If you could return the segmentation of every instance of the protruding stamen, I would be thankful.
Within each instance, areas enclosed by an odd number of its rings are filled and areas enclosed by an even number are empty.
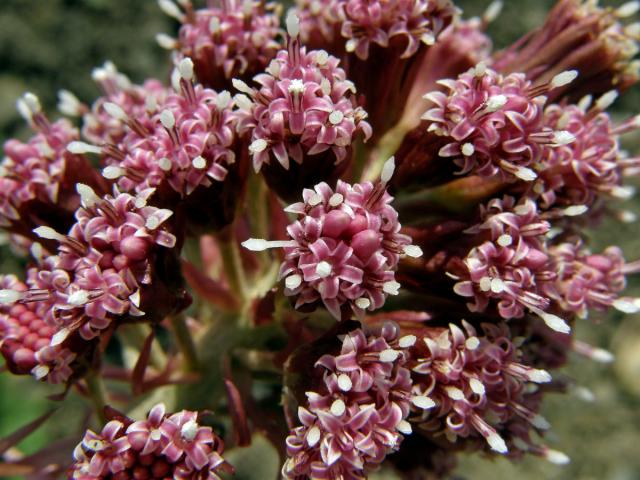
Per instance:
[[[551,463],[558,465],[565,465],[569,464],[571,460],[569,456],[562,452],[557,450],[546,448],[542,454],[545,459]]]
[[[119,178],[126,175],[126,170],[123,168],[115,166],[106,166],[102,171],[102,175],[106,178],[112,180]]]
[[[254,90],[250,87],[243,81],[239,79],[234,78],[233,80],[232,78],[232,84],[235,89],[241,92],[250,96],[254,95]]]
[[[165,110],[161,112],[160,116],[160,120],[163,126],[168,130],[172,130],[175,126],[176,122],[175,117],[172,111],[168,110]]]
[[[471,378],[469,382],[469,385],[472,391],[478,395],[482,395],[481,396],[485,394],[485,387],[483,383],[479,380],[476,378]]]
[[[58,110],[65,115],[74,117],[82,115],[85,108],[78,98],[71,92],[67,90],[60,90],[58,93]]]
[[[170,217],[174,214],[172,211],[167,209],[158,209],[152,214],[148,217],[146,221],[145,226],[148,230],[155,230]]]
[[[361,298],[356,299],[354,303],[355,303],[356,307],[365,310],[370,307],[371,303],[369,299],[365,297],[361,297]]]
[[[179,45],[176,39],[165,33],[158,33],[155,37],[156,43],[162,48],[168,50],[173,50]]]
[[[568,70],[555,75],[552,79],[550,83],[550,89],[558,88],[564,86],[568,85],[576,79],[578,75],[578,70]]]
[[[385,363],[389,363],[393,362],[398,358],[400,354],[401,353],[396,350],[392,349],[386,349],[382,351],[381,351],[379,355],[379,358],[381,362]]]
[[[287,289],[293,290],[297,288],[301,285],[302,281],[302,276],[298,274],[294,274],[289,276],[285,279],[285,285]]]
[[[614,90],[610,90],[602,95],[595,103],[594,108],[599,111],[604,111],[608,109],[615,101],[619,95],[618,91]]]
[[[620,18],[626,18],[635,15],[640,9],[640,2],[636,1],[630,1],[625,3],[619,7],[615,11],[615,15]]]
[[[403,250],[405,255],[406,255],[413,258],[418,258],[422,256],[423,255],[423,251],[422,250],[419,246],[415,245],[406,245]]]
[[[178,66],[178,70],[182,78],[187,81],[192,81],[194,74],[194,65],[192,60],[188,56],[179,62]]]
[[[20,300],[25,296],[24,292],[8,289],[0,289],[0,304],[12,304]]]
[[[319,443],[321,436],[321,432],[320,430],[317,426],[313,426],[308,432],[306,438],[307,443],[309,447],[313,447]]]
[[[499,236],[497,240],[497,244],[502,247],[506,247],[511,245],[513,241],[513,239],[511,235],[507,234],[503,234]]]
[[[506,105],[508,99],[505,95],[499,94],[500,95],[495,95],[488,98],[486,104],[484,111],[491,113],[495,112],[499,110]]]
[[[543,311],[536,308],[531,308],[532,312],[538,315],[545,323],[548,327],[557,332],[566,334],[570,333],[571,329],[567,322],[561,318],[553,314],[548,313]]]
[[[346,410],[346,406],[343,400],[339,399],[336,399],[331,405],[330,410],[333,415],[337,417],[338,417],[344,414]]]
[[[52,228],[47,226],[41,226],[32,230],[38,237],[50,240],[60,241],[64,241],[66,237],[63,235],[57,232]]]
[[[574,205],[568,207],[563,210],[563,213],[567,216],[579,216],[587,212],[589,208],[585,205]]]
[[[165,157],[161,157],[163,158],[159,159],[158,164],[161,169],[166,172],[171,171],[172,167],[172,162],[169,158]]]
[[[269,241],[261,239],[250,238],[241,243],[243,247],[251,251],[263,251],[267,249],[274,248],[278,248],[295,247],[298,243],[292,240],[288,241]]]
[[[338,193],[335,193],[330,197],[328,202],[331,207],[336,207],[340,205],[344,200],[344,198],[342,194]]]
[[[464,156],[470,156],[474,154],[475,152],[475,148],[473,144],[467,142],[462,145],[461,150],[461,151]]]
[[[198,156],[192,160],[192,166],[197,169],[204,169],[207,165],[206,161],[203,156]]]
[[[491,449],[499,453],[505,454],[509,451],[505,442],[499,434],[495,432],[491,432],[486,438],[487,442]]]
[[[574,135],[567,131],[556,131],[553,135],[553,143],[560,146],[563,145],[567,145],[573,143],[576,139]]]
[[[198,424],[193,420],[189,420],[182,426],[181,430],[181,434],[182,438],[188,442],[192,442],[195,438],[197,434],[198,428]]]
[[[388,281],[390,282],[385,282],[383,285],[383,291],[388,294],[393,295],[398,295],[399,293],[399,288],[401,287],[400,283],[399,283],[395,281]]]
[[[343,391],[347,392],[351,390],[353,386],[353,384],[351,378],[347,375],[343,373],[344,374],[340,374],[337,378],[338,387]]]
[[[382,184],[387,184],[391,179],[394,173],[395,169],[395,158],[392,156],[384,163],[381,174],[380,180]]]
[[[218,93],[216,100],[216,106],[218,110],[223,110],[227,108],[231,102],[231,95],[229,91],[225,90]]]
[[[118,105],[112,102],[106,102],[102,105],[107,114],[114,118],[114,119],[126,122],[128,121],[128,116],[124,110]]]
[[[415,396],[411,398],[411,400],[412,404],[417,407],[423,409],[429,409],[435,407],[435,402],[430,398],[426,396]]]
[[[344,113],[338,110],[335,110],[330,113],[329,117],[329,121],[332,125],[336,125],[340,124],[343,121],[344,117]]]
[[[74,306],[80,306],[84,305],[89,302],[89,292],[85,290],[76,290],[67,297],[67,303]]]
[[[81,199],[81,203],[84,208],[91,208],[95,205],[101,201],[101,200],[95,192],[90,186],[80,183],[76,183],[76,192],[80,195]]]
[[[185,21],[185,16],[179,8],[173,1],[169,0],[158,0],[158,4],[161,10],[167,15],[177,20],[182,23]]]
[[[494,0],[486,9],[482,17],[483,22],[488,23],[486,24],[493,22],[501,13],[503,8],[503,4],[502,0]]]
[[[414,335],[408,335],[401,337],[398,342],[398,345],[402,348],[409,348],[413,346],[417,341],[417,337]]]
[[[317,264],[316,269],[316,274],[321,278],[325,278],[331,275],[332,271],[332,267],[331,264],[326,261],[322,261]]]
[[[298,16],[294,12],[290,12],[286,19],[286,26],[288,35],[293,39],[297,38],[299,34],[300,30],[300,22]]]
[[[70,153],[77,154],[88,154],[86,153],[102,154],[104,150],[100,147],[93,145],[80,141],[72,141],[67,145],[67,149]]]
[[[268,142],[264,139],[257,139],[252,142],[249,146],[249,152],[253,154],[261,152],[265,150],[268,146]]]

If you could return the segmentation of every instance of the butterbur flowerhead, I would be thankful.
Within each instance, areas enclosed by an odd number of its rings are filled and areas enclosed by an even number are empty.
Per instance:
[[[190,11],[184,16],[177,40],[172,47],[178,50],[180,54],[193,60],[197,77],[205,86],[216,89],[230,89],[232,77],[248,80],[264,69],[282,46],[283,31],[279,28],[279,8],[274,4],[254,1],[224,0],[220,6],[210,6],[206,8]]]
[[[69,478],[86,479],[173,478],[185,480],[220,480],[219,473],[230,470],[221,455],[224,447],[222,442],[209,427],[199,426],[197,412],[184,411],[173,414],[166,414],[164,404],[158,404],[152,408],[146,420],[135,422],[125,417],[107,423],[99,435],[89,430],[74,452],[74,462],[69,470]]]

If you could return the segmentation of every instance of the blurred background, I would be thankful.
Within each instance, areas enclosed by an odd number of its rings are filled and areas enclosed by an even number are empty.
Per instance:
[[[155,44],[154,35],[159,32],[175,33],[177,25],[163,15],[154,0],[0,0],[0,140],[14,136],[26,138],[27,130],[15,110],[15,100],[25,91],[32,91],[40,97],[46,110],[54,112],[57,92],[61,88],[69,89],[87,104],[100,93],[90,77],[91,69],[110,59],[136,83],[152,76],[166,79],[169,69],[168,54]],[[551,447],[567,453],[573,461],[566,467],[557,467],[535,457],[513,464],[503,459],[490,460],[475,456],[462,457],[456,478],[472,480],[522,479],[527,480],[640,480],[640,316],[614,314],[608,317],[597,317],[578,323],[577,338],[614,352],[617,360],[611,365],[596,364],[577,357],[560,374],[572,379],[577,387],[566,395],[548,396],[542,412],[554,427],[545,438]],[[5,373],[0,376],[0,438],[54,406],[46,397],[59,392],[37,384],[30,378],[16,378]],[[497,49],[501,48],[542,22],[548,9],[554,2],[549,0],[506,0],[503,14],[488,28]],[[76,443],[84,419],[80,402],[72,395],[51,420],[21,445],[26,453],[33,452],[52,441],[70,436]],[[593,249],[598,251],[612,243],[622,246],[629,260],[640,258],[640,223],[625,224],[609,221],[595,227],[591,233]],[[625,118],[640,111],[640,90],[640,85],[619,99],[614,107],[615,115]],[[489,2],[484,0],[456,0],[466,17],[481,14]],[[20,261],[4,248],[0,253],[0,264],[4,272],[15,270]],[[630,278],[629,295],[640,296],[640,278]],[[640,137],[626,138],[630,150],[640,150]],[[623,207],[640,215],[640,200],[636,199]],[[624,2],[606,1],[607,5],[618,5]]]

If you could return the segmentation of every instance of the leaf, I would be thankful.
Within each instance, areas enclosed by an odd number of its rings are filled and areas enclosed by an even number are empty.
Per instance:
[[[280,470],[280,465],[278,452],[272,444],[261,434],[258,433],[253,435],[251,446],[242,448],[240,447],[233,448],[225,452],[224,457],[235,469],[235,474],[232,480],[275,480],[279,478]]]
[[[240,393],[234,383],[229,379],[224,379],[227,396],[228,406],[234,429],[235,441],[236,445],[242,447],[250,445],[251,441],[251,435],[247,421],[247,417]]]
[[[206,275],[190,262],[182,260],[182,272],[184,277],[191,288],[199,295],[209,302],[215,305],[224,311],[230,312],[235,311],[238,307],[238,300],[223,285]]]
[[[17,430],[6,437],[0,440],[0,455],[4,454],[9,449],[19,443],[33,432],[49,419],[49,418],[58,408],[49,411],[27,424]]]
[[[152,345],[155,337],[155,333],[152,329],[144,342],[140,354],[132,372],[131,383],[132,391],[134,395],[140,395],[144,390],[144,377],[150,358]]]

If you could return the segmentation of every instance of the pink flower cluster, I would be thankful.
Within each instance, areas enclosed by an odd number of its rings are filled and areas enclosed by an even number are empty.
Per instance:
[[[308,407],[299,407],[298,416],[303,425],[294,429],[287,439],[287,451],[289,458],[282,469],[283,476],[292,479],[305,478],[354,480],[366,478],[366,473],[382,462],[387,454],[397,449],[402,439],[402,434],[411,434],[411,428],[405,419],[409,413],[411,384],[410,373],[404,366],[406,359],[401,347],[412,338],[398,338],[399,330],[395,325],[386,324],[379,335],[366,335],[361,329],[345,334],[339,355],[324,354],[315,365],[323,369],[323,389],[317,392],[307,392]]]
[[[210,427],[201,426],[198,422],[198,413],[185,410],[172,414],[166,414],[164,404],[158,404],[152,408],[146,420],[134,422],[124,416],[109,421],[99,434],[88,429],[83,439],[74,452],[74,462],[69,471],[69,478],[81,480],[97,480],[104,479],[123,480],[144,478],[153,479],[203,480],[219,480],[221,471],[228,471],[229,467],[221,456],[224,448],[222,441],[215,435]]]
[[[412,246],[410,237],[401,234],[397,213],[390,203],[393,199],[386,191],[386,184],[381,181],[375,184],[368,182],[352,185],[339,181],[335,191],[325,183],[318,184],[314,190],[306,189],[303,193],[304,201],[288,206],[286,210],[300,217],[286,229],[291,241],[282,242],[285,249],[285,259],[280,268],[279,279],[285,279],[285,295],[296,297],[296,308],[320,301],[336,319],[343,319],[343,307],[348,307],[348,315],[354,312],[358,317],[382,307],[388,294],[395,295],[400,285],[395,280],[394,274],[401,256],[420,256],[419,248]]]

